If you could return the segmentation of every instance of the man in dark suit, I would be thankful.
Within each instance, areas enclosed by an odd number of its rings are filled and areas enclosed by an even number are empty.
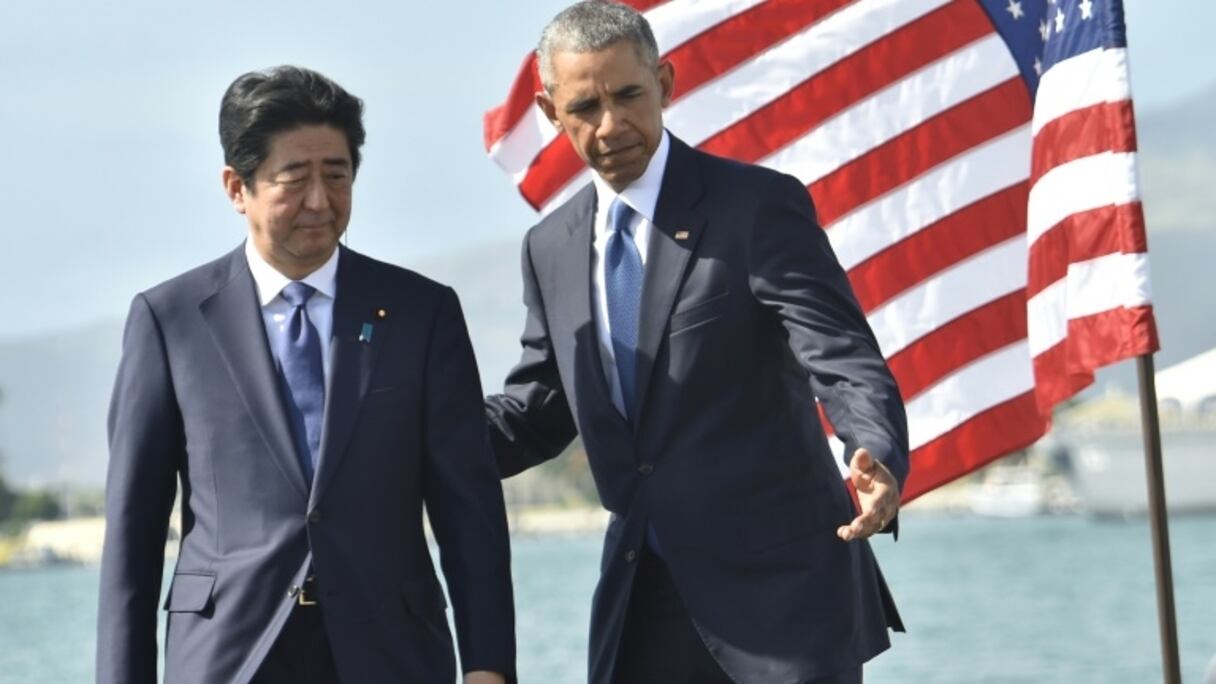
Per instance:
[[[671,97],[674,75],[643,16],[621,4],[592,1],[569,7],[545,29],[538,51],[544,88],[536,102],[594,171],[593,182],[531,229],[523,245],[524,300],[527,307],[522,359],[506,379],[504,393],[487,399],[491,436],[504,476],[552,458],[581,435],[603,505],[613,513],[605,539],[600,580],[592,605],[590,680],[596,684],[723,682],[781,684],[861,681],[861,664],[889,646],[888,628],[903,628],[865,537],[894,526],[900,487],[908,472],[906,418],[897,388],[816,216],[804,185],[790,176],[700,153],[663,130],[661,111]],[[847,449],[861,510],[855,515],[815,408],[817,397]]]
[[[443,595],[428,551],[423,522],[424,504],[439,547],[467,682],[502,682],[514,672],[514,621],[507,531],[500,484],[486,433],[476,364],[455,292],[406,270],[372,260],[337,244],[350,216],[352,187],[364,138],[362,102],[322,75],[292,66],[242,75],[227,89],[220,111],[224,190],[250,227],[245,246],[134,297],[111,407],[106,534],[100,591],[97,680],[106,683],[154,682],[157,670],[157,613],[168,519],[181,480],[181,547],[166,602],[165,681],[216,683],[455,682],[455,659]]]

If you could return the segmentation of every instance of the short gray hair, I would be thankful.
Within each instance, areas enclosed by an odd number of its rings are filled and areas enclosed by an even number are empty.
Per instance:
[[[656,40],[648,22],[640,13],[628,6],[608,0],[583,0],[562,11],[544,28],[536,53],[538,58],[540,75],[546,91],[552,93],[555,86],[552,61],[554,55],[560,52],[586,53],[599,51],[623,40],[631,42],[636,48],[644,63],[653,68],[658,65],[659,53]]]

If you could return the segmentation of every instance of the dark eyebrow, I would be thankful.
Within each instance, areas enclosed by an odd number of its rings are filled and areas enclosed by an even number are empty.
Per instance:
[[[308,166],[307,162],[301,161],[289,162],[278,168],[275,172],[277,174],[297,170]]]
[[[567,103],[566,108],[566,112],[572,112],[592,106],[598,103],[598,97],[592,96],[573,100]]]
[[[642,86],[638,84],[628,84],[613,92],[613,96],[622,96],[635,94],[643,90]]]
[[[288,162],[275,171],[276,174],[294,171],[306,167],[310,164],[305,161]],[[326,158],[321,161],[324,166],[338,166],[344,168],[350,168],[350,163],[348,159],[342,158]]]

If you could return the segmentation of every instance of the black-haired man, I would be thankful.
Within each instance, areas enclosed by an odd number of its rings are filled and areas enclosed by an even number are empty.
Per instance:
[[[424,504],[439,544],[467,682],[502,682],[514,672],[513,608],[505,517],[497,472],[487,444],[476,367],[457,297],[449,288],[338,245],[350,216],[352,189],[364,137],[361,102],[327,78],[306,69],[282,67],[241,76],[228,88],[221,107],[220,132],[225,155],[223,185],[233,205],[248,220],[249,240],[231,253],[134,297],[111,406],[106,538],[102,569],[97,668],[99,683],[156,681],[156,616],[168,519],[180,478],[182,539],[167,602],[165,682],[454,682],[455,660],[440,587],[427,548],[421,516]]]

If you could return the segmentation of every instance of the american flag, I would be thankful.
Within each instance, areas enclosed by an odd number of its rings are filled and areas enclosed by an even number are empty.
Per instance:
[[[676,74],[676,91],[663,119],[673,134],[705,151],[771,167],[803,180],[901,388],[910,421],[912,472],[903,494],[906,501],[1037,440],[1049,427],[1052,407],[1092,382],[1095,368],[1158,349],[1149,289],[1145,226],[1140,201],[1122,5],[1114,0],[633,0],[627,3],[645,14]],[[526,201],[542,213],[556,208],[590,180],[590,171],[532,102],[541,85],[534,57],[528,56],[504,103],[485,115],[485,141],[490,157],[510,175]]]

